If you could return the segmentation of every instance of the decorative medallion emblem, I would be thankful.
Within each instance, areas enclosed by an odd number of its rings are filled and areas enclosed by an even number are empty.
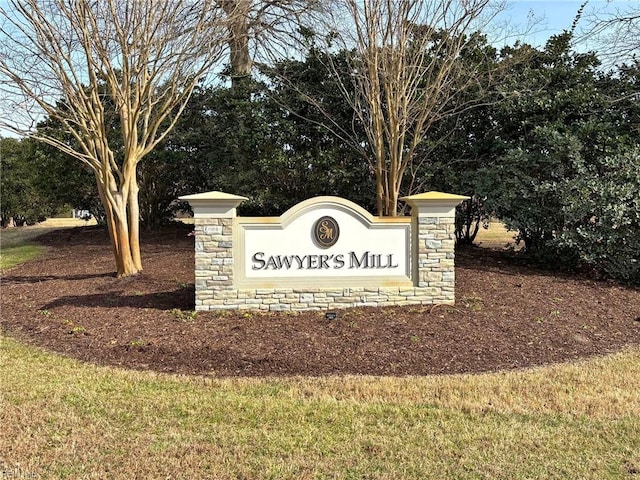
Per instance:
[[[323,216],[314,223],[313,230],[313,237],[316,244],[322,248],[328,248],[334,245],[337,241],[339,237],[339,226],[336,220],[329,216]]]

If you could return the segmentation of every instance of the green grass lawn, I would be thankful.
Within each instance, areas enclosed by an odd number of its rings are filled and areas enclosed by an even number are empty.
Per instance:
[[[51,228],[25,227],[16,227],[14,228],[0,229],[0,270],[4,270],[20,264],[35,258],[44,251],[44,247],[32,242],[31,240],[52,230]]]
[[[491,374],[395,378],[357,377],[238,379],[214,379],[122,370],[85,364],[0,336],[0,478],[83,479],[599,479],[631,479],[640,477],[640,350],[636,349],[581,362],[522,371]]]
[[[554,366],[527,371],[468,376],[405,378],[345,377],[272,379],[210,379],[128,371],[84,364],[3,338],[2,343],[0,425],[0,461],[4,470],[39,474],[40,478],[179,479],[222,478],[272,479],[341,478],[401,479],[405,478],[580,479],[631,479],[640,466],[640,351],[635,350],[571,365]]]
[[[2,247],[0,250],[0,270],[4,270],[28,261],[36,257],[45,250],[42,246],[34,244],[23,245],[10,247]]]

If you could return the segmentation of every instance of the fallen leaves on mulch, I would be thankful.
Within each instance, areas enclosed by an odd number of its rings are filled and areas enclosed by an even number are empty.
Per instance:
[[[345,374],[404,375],[446,374],[523,368],[613,352],[630,345],[640,345],[640,290],[541,270],[524,265],[513,254],[476,248],[457,252],[456,306],[361,308],[339,311],[336,320],[326,320],[323,311],[294,314],[245,312],[193,312],[194,284],[193,237],[188,236],[189,228],[179,226],[143,236],[144,273],[133,278],[115,279],[112,254],[106,232],[98,227],[85,227],[51,232],[38,240],[49,248],[43,257],[2,274],[1,325],[5,334],[87,362],[137,369],[218,376],[341,375]]]

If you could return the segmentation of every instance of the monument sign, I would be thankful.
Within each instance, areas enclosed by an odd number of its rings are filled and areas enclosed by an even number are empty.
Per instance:
[[[237,217],[235,208],[246,198],[219,192],[208,192],[179,198],[189,202],[194,210],[196,243],[196,310],[234,309],[289,310],[315,310],[362,306],[450,303],[454,302],[454,232],[455,206],[467,197],[432,192],[403,198],[412,208],[412,217],[375,217],[353,202],[337,197],[316,197],[296,205],[279,217]]]

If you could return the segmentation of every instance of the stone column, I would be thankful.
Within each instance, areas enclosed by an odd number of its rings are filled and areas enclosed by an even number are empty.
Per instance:
[[[214,191],[205,193],[178,197],[182,200],[189,202],[194,212],[195,230],[195,310],[209,310],[222,307],[228,294],[235,291],[233,277],[233,225],[237,206],[248,198]]]
[[[429,192],[401,198],[410,205],[413,219],[412,228],[412,252],[413,276],[416,288],[425,288],[433,297],[433,303],[446,303],[453,304],[455,300],[455,209],[457,205],[470,197],[439,192]]]

